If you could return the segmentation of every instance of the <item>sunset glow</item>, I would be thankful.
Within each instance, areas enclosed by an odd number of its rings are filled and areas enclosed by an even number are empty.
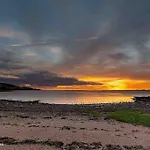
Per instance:
[[[139,89],[137,90],[147,89],[148,91],[149,87],[145,81],[141,81],[125,80],[113,80],[107,79],[107,82],[103,82],[103,85],[86,85],[80,86],[82,85],[76,86],[78,85],[70,86],[59,86],[55,87],[45,86],[34,86],[35,88],[39,88],[43,90],[92,90],[90,91],[99,90],[135,90]],[[92,78],[90,81],[96,82],[95,77],[93,81]],[[104,80],[105,79],[101,80],[104,81]],[[99,81],[98,79],[97,83]]]
[[[8,4],[4,0],[0,6],[1,13],[0,26],[0,82],[8,83],[16,85],[30,85],[30,87],[37,87],[46,90],[119,90],[127,90],[150,89],[150,29],[149,31],[150,23],[149,19],[150,15],[150,1],[124,0],[122,1],[118,0],[114,1],[108,0],[108,2],[104,0],[75,0],[71,3],[69,0],[56,2],[55,0],[38,0],[38,2],[33,0],[26,0],[22,1],[10,0]]]

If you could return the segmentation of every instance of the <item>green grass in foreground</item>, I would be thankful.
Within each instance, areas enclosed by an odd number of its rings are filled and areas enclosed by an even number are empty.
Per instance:
[[[150,127],[150,114],[143,114],[138,112],[122,111],[118,111],[114,112],[110,112],[107,117],[113,119],[117,120],[118,121],[129,123],[137,125],[141,125]]]

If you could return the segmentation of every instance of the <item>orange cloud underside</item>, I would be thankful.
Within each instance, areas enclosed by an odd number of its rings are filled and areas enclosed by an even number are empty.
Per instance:
[[[85,81],[89,81],[101,83],[104,85],[80,85],[64,86],[50,87],[46,86],[48,87],[43,86],[45,87],[38,87],[44,90],[128,90],[145,89],[150,89],[149,87],[150,83],[150,81],[148,84],[148,81],[138,80],[121,79],[111,78],[106,78],[90,77],[82,77],[77,79]]]
[[[104,88],[105,91],[105,89],[108,90],[129,90],[144,89],[150,89],[150,82],[146,80],[137,80],[125,79],[109,78],[91,77],[81,77],[78,79],[82,80],[87,81],[99,82],[104,84],[102,88]]]

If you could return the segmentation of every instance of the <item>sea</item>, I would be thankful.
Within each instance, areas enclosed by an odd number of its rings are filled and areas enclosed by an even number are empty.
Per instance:
[[[0,99],[16,100],[27,101],[40,100],[41,103],[58,104],[88,104],[107,103],[111,103],[128,102],[132,102],[133,100],[131,99],[135,96],[150,96],[150,91],[148,90],[130,91],[53,91],[55,90],[51,91],[34,90],[26,91],[28,90],[24,91],[18,91],[4,92],[0,92]]]

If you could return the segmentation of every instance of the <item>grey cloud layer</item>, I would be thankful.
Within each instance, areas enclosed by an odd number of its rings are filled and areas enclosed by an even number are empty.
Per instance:
[[[0,67],[7,70],[10,66],[12,69],[19,69],[21,63],[26,67],[37,68],[34,70],[39,71],[44,69],[44,67],[41,68],[40,64],[38,66],[39,60],[42,61],[46,67],[45,70],[49,68],[55,72],[65,74],[65,73],[72,74],[72,75],[98,75],[107,77],[124,77],[133,79],[150,79],[150,0],[93,0],[93,4],[90,1],[75,1],[70,2],[70,0],[56,2],[46,0],[40,2],[40,1],[23,2],[22,4],[18,1],[17,7],[19,15],[15,18],[20,25],[20,30],[21,30],[29,35],[29,43],[21,45],[12,45],[6,47],[11,50],[12,54],[11,58],[9,55],[1,58]],[[25,51],[36,52],[36,55],[31,57],[26,57],[23,55]],[[53,54],[51,51],[53,47],[59,47],[61,53]],[[4,49],[0,49],[0,54],[6,51],[5,46]],[[51,4],[52,8],[48,11],[48,5]],[[6,58],[9,56],[9,63],[6,63]],[[33,60],[36,60],[34,62],[37,62],[37,65],[33,64]],[[47,37],[55,37],[47,40]],[[83,66],[92,65],[92,67],[86,67]],[[19,8],[24,8],[21,10]],[[26,63],[27,60],[29,64]],[[13,17],[16,16],[13,14]],[[16,62],[19,59],[19,62]],[[47,84],[43,81],[44,84]],[[35,7],[33,7],[35,3]],[[28,14],[32,14],[30,16]],[[18,56],[20,56],[20,60]],[[28,7],[30,5],[31,7]],[[92,38],[94,36],[95,38]]]
[[[33,73],[29,73],[17,75],[17,78],[8,78],[2,77],[1,76],[0,81],[3,82],[14,84],[19,84],[17,85],[24,84],[29,84],[37,86],[50,86],[55,87],[60,86],[64,86],[81,85],[102,85],[101,83],[89,82],[81,81],[75,78],[70,77],[66,77],[58,76],[58,75],[54,73],[44,72],[31,72]]]

